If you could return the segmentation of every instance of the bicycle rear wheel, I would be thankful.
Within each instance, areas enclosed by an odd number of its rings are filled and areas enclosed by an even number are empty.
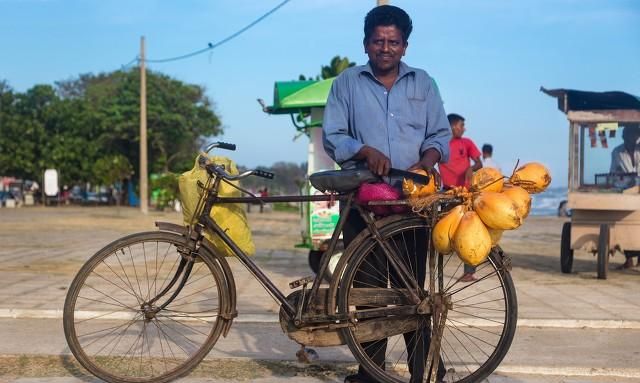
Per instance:
[[[426,358],[432,341],[439,338],[440,346],[437,381],[469,383],[482,381],[492,373],[507,353],[515,333],[517,316],[517,301],[512,279],[502,263],[502,256],[494,250],[486,261],[476,268],[476,281],[463,282],[458,279],[464,274],[463,264],[455,254],[440,257],[435,267],[430,267],[427,255],[430,238],[430,228],[421,217],[394,221],[380,229],[381,236],[396,261],[404,264],[411,275],[408,284],[402,282],[384,254],[381,245],[372,238],[365,239],[351,252],[341,282],[338,299],[338,310],[358,320],[343,330],[343,334],[354,356],[371,376],[381,382],[428,382],[431,365]],[[411,288],[421,299],[437,296],[450,303],[440,337],[435,336],[434,316],[410,311],[408,306],[415,305],[408,296]],[[435,284],[435,291],[430,291],[429,284],[432,273]],[[389,309],[383,314],[381,308]]]
[[[224,276],[217,262],[208,255],[196,257],[202,262],[187,262],[184,256],[184,238],[178,235],[164,232],[138,233],[115,241],[91,257],[78,273],[71,285],[65,301],[63,322],[66,339],[72,352],[79,362],[93,374],[107,382],[118,383],[141,382],[167,382],[188,373],[203,359],[217,341],[223,326],[222,314],[230,302]],[[179,294],[166,305],[167,300],[180,289]]]

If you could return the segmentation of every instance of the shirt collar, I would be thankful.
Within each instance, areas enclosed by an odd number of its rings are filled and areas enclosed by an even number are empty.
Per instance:
[[[410,67],[402,61],[399,64],[399,72],[398,79],[402,78],[403,77],[408,74],[415,74],[415,69],[411,67]],[[361,66],[360,69],[360,73],[367,73],[373,77],[374,79],[376,75],[374,75],[369,62],[367,62],[367,64]]]

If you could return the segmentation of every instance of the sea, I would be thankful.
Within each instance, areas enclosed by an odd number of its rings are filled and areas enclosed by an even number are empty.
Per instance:
[[[532,205],[530,215],[543,216],[556,216],[558,211],[558,207],[561,202],[567,200],[567,187],[551,187],[542,193],[532,195]]]

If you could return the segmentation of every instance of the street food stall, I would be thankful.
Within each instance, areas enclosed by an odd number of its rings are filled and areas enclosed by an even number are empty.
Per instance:
[[[572,272],[574,250],[585,250],[592,253],[597,258],[597,278],[607,279],[610,257],[616,254],[638,255],[640,250],[640,167],[638,160],[640,156],[640,98],[623,92],[588,92],[565,89],[549,89],[541,88],[542,92],[557,99],[559,110],[566,114],[569,125],[568,207],[571,211],[571,219],[562,227],[560,256],[562,273]]]
[[[335,162],[325,153],[322,141],[322,119],[328,95],[334,78],[314,81],[292,81],[276,82],[274,87],[273,106],[266,106],[263,100],[258,100],[266,113],[279,115],[286,114],[290,115],[291,121],[300,136],[305,135],[308,139],[307,178],[301,186],[301,194],[322,194],[309,183],[308,176],[313,173],[325,170],[334,170],[336,166]],[[301,242],[297,247],[304,247],[309,249],[309,264],[312,270],[317,273],[322,255],[326,249],[339,217],[338,203],[324,202],[306,202],[301,205]],[[340,244],[331,259],[329,267],[329,272],[334,269],[343,249]]]

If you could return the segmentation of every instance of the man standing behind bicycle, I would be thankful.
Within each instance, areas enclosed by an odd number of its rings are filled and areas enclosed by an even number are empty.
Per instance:
[[[433,80],[424,70],[410,67],[400,60],[406,53],[409,36],[412,30],[412,21],[406,12],[398,7],[384,5],[372,9],[366,16],[364,26],[364,48],[369,60],[366,65],[348,68],[335,79],[327,101],[323,122],[323,135],[325,151],[343,168],[366,167],[379,176],[387,176],[390,168],[409,169],[423,169],[435,175],[435,165],[448,159],[451,132],[443,104]],[[343,228],[343,237],[346,247],[366,225],[358,213],[350,213]],[[408,366],[414,366],[414,359],[425,361],[428,348],[428,336],[422,336],[426,343],[419,347],[405,336],[407,348],[417,350],[413,355],[408,355]],[[386,342],[377,341],[375,345],[366,347],[367,353],[376,364],[384,369]],[[344,382],[376,382],[361,366],[358,373],[347,377]],[[420,266],[416,276],[419,282],[424,283],[426,270],[424,260],[418,260]],[[364,271],[360,283],[372,285],[379,282],[366,280]],[[396,186],[400,180],[389,179],[390,184]],[[425,238],[416,242],[424,243],[428,240],[425,232]],[[419,374],[422,382],[422,370]]]

